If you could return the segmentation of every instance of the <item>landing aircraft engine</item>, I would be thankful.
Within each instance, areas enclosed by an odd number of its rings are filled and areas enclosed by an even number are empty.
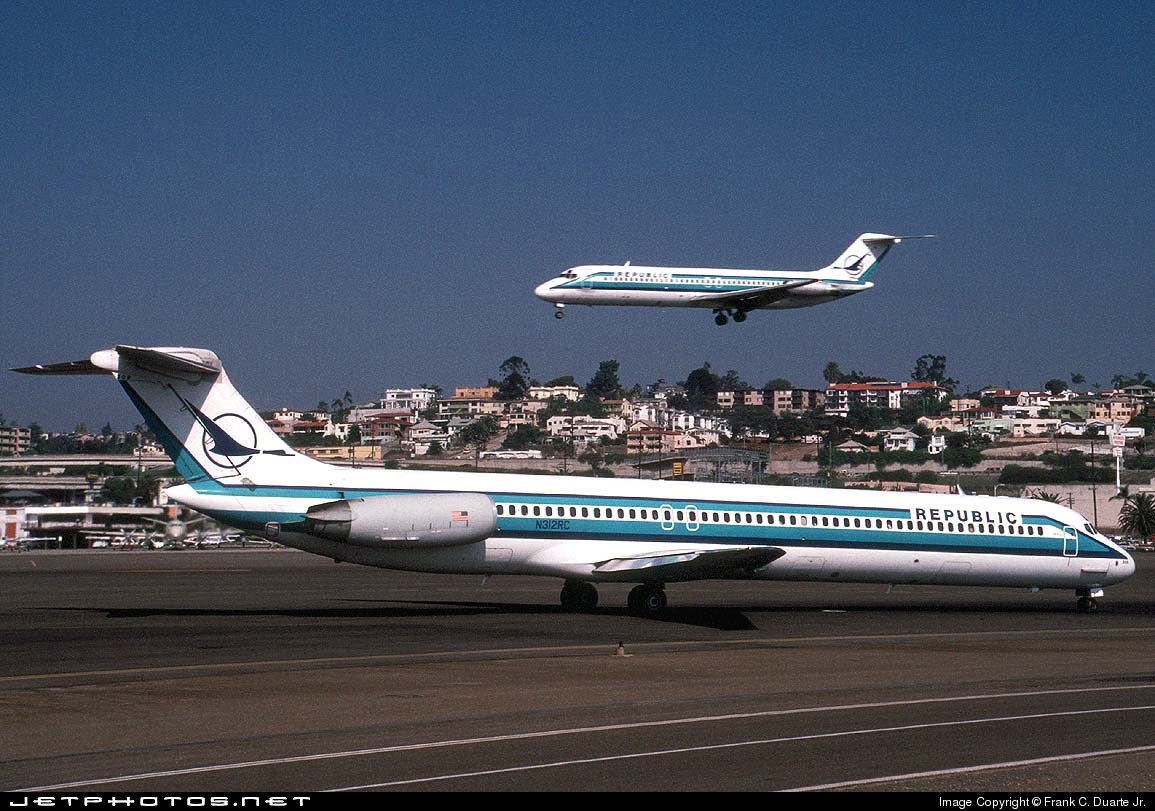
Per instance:
[[[445,547],[476,543],[489,537],[496,529],[496,514],[493,502],[487,495],[476,493],[446,493],[442,494],[383,496],[342,500],[315,505],[307,510],[305,521],[306,532],[328,540],[381,548]]]

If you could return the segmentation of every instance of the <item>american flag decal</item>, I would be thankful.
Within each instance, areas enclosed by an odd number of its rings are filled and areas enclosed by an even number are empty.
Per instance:
[[[468,518],[469,514],[468,511],[460,510],[454,510],[451,514],[451,522],[455,523],[468,522]]]

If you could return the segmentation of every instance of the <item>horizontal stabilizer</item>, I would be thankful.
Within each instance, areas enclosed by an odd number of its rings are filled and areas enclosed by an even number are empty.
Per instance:
[[[934,238],[937,236],[932,234],[916,235],[906,235],[896,236],[876,234],[862,236],[862,241],[866,243],[884,243],[888,242],[897,243],[906,239]]]
[[[220,373],[222,366],[216,355],[209,350],[179,347],[144,348],[120,345],[113,349],[94,352],[88,360],[83,360],[18,368],[11,370],[20,373],[47,375],[80,375],[116,373],[122,371],[122,361],[138,369],[164,376],[186,377],[191,374],[196,377],[214,377]]]
[[[186,375],[190,373],[210,377],[216,376],[221,370],[222,366],[216,355],[208,350],[182,347],[170,348],[141,348],[121,345],[116,347],[115,352],[123,359],[129,361],[138,368],[162,374]]]
[[[592,572],[599,575],[618,575],[622,580],[633,581],[641,579],[669,582],[749,575],[785,554],[785,550],[775,547],[758,546],[729,549],[668,551],[653,555],[611,559],[598,563]]]
[[[82,360],[49,364],[38,364],[33,366],[14,368],[10,371],[26,374],[45,375],[81,375],[108,374],[108,370],[97,366],[87,359]]]

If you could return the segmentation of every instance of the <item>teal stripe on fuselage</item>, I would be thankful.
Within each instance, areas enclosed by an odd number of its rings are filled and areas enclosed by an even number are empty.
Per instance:
[[[645,281],[614,278],[613,274],[597,273],[560,285],[557,289],[606,291],[610,290],[699,293],[735,293],[748,292],[768,286],[799,281],[797,277],[778,278],[744,277],[674,276],[664,281]],[[865,286],[865,280],[840,279],[816,279],[821,283],[847,286]],[[696,281],[704,278],[719,278],[719,282]]]
[[[577,517],[554,515],[498,516],[495,538],[568,539],[585,541],[690,542],[729,545],[765,545],[843,549],[997,553],[1034,556],[1063,554],[1063,538],[1034,535],[936,532],[932,530],[903,530],[820,526],[814,522],[823,518],[863,517],[910,521],[910,510],[835,506],[702,501],[691,502],[638,498],[550,495],[509,492],[488,492],[506,510],[509,504],[547,506],[560,511],[561,506],[605,510],[658,510],[661,517],[669,510],[672,520]],[[448,491],[326,489],[259,486],[255,488],[229,486],[224,488],[240,500],[293,497],[315,502],[332,500],[396,496]],[[268,521],[290,526],[304,521],[305,512],[230,511],[213,514],[228,523],[260,530]],[[1079,531],[1079,558],[1121,558],[1121,554]],[[765,523],[713,522],[701,518],[704,512],[762,515]],[[1046,526],[1062,530],[1063,524],[1045,516],[1023,516],[1023,525]],[[790,515],[807,518],[808,526],[769,523],[769,515]],[[698,520],[688,521],[691,511]]]

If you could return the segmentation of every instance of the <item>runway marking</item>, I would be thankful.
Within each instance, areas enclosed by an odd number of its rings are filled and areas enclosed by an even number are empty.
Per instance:
[[[274,758],[107,777],[6,791],[51,791],[122,782],[269,766],[502,742],[723,721],[921,705],[943,704],[1000,699],[1155,689],[1155,683],[1111,687],[1078,688],[960,696],[773,710],[572,728],[388,746],[363,749]],[[987,723],[999,720],[1039,718],[1056,716],[1155,709],[1155,704],[1131,708],[1114,708],[964,721],[846,732],[755,742],[726,744],[701,748],[708,749],[851,735],[959,724]],[[661,752],[616,756],[620,758],[667,754],[700,749],[680,749]],[[563,763],[518,768],[542,768]],[[615,758],[601,758],[583,762],[594,762]],[[448,778],[426,778],[431,780]]]
[[[976,772],[1071,761],[1097,757],[1155,751],[1155,745],[1061,755],[1016,761],[1006,761],[966,767],[928,771],[803,787],[783,790],[800,792],[829,790],[839,788],[877,784],[930,777],[964,774]]]
[[[1103,713],[1155,710],[1155,704],[1145,706],[1011,716],[856,730],[841,732],[756,740],[624,754],[571,760],[479,771],[360,785],[327,790],[333,792],[353,791],[477,777],[508,773],[668,755],[684,754],[735,748],[884,733],[1024,720]],[[1151,747],[1137,747],[1136,751],[1155,748]],[[797,791],[806,789],[786,789]]]
[[[196,671],[242,670],[254,668],[316,666],[354,666],[378,663],[436,661],[447,659],[467,659],[479,657],[534,656],[545,654],[605,654],[609,659],[619,660],[624,657],[610,656],[617,645],[585,645],[467,650],[361,656],[234,662],[98,670],[2,676],[0,683],[31,681],[57,681],[65,679],[108,676],[181,674]],[[895,641],[910,642],[939,639],[1052,636],[1074,637],[1079,636],[1101,637],[1106,634],[1154,634],[1155,627],[1122,627],[1111,628],[983,631],[976,632],[839,636],[787,637],[776,639],[631,643],[631,651],[673,652],[683,648],[699,648],[703,650],[718,647],[738,646],[773,649],[805,643],[823,643]]]

